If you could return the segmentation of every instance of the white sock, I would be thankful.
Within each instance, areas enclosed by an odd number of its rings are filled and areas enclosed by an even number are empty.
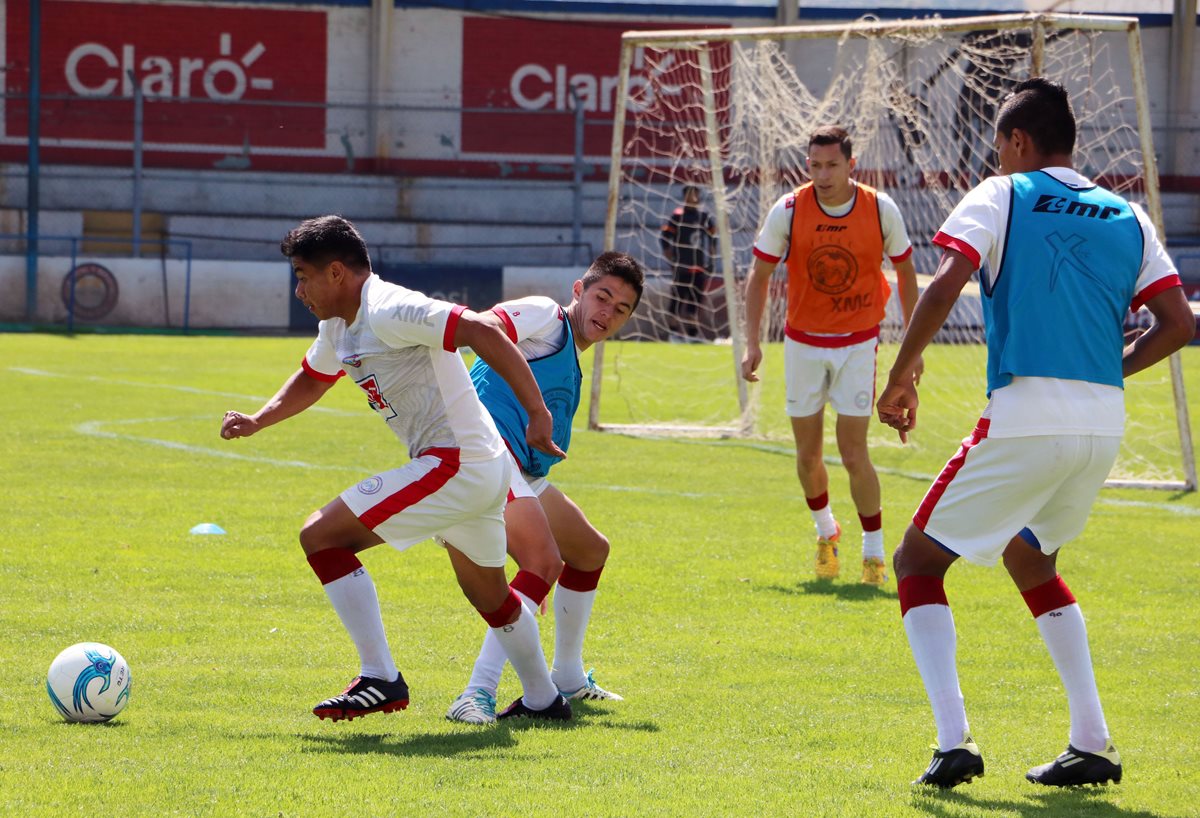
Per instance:
[[[399,675],[388,646],[375,586],[365,568],[359,568],[353,572],[322,586],[341,621],[354,643],[360,657],[361,675],[393,682]]]
[[[492,628],[488,628],[478,657],[474,665],[470,679],[464,693],[469,693],[481,687],[496,696],[504,667],[508,659],[504,649]],[[532,610],[537,608],[528,597],[520,592],[516,591],[524,606]]]
[[[946,751],[961,743],[969,729],[955,664],[956,650],[956,633],[949,605],[927,604],[909,609],[902,619],[911,649],[931,704],[937,729],[939,750]]]
[[[551,680],[550,675],[540,643],[540,636],[533,609],[522,603],[519,618],[512,624],[492,629],[522,683],[524,704],[530,709],[541,710],[553,703],[559,694]]]
[[[574,692],[586,684],[586,676],[583,665],[582,648],[597,590],[579,591],[564,588],[558,584],[554,593],[555,629],[555,647],[552,677],[558,688],[566,692]]]
[[[881,528],[873,531],[862,531],[862,548],[863,558],[873,558],[884,559],[883,533]]]
[[[838,529],[836,521],[832,513],[831,506],[828,504],[822,508],[817,510],[810,509],[810,513],[815,524],[817,531],[818,537],[826,539],[833,537],[837,532]]]
[[[1109,736],[1095,681],[1088,643],[1086,626],[1078,604],[1071,604],[1043,614],[1035,620],[1067,693],[1070,713],[1070,744],[1080,751],[1091,752],[1103,751],[1107,747]]]

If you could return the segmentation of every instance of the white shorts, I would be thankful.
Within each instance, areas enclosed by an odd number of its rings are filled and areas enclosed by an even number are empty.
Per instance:
[[[1011,539],[1027,529],[1043,554],[1051,554],[1083,531],[1091,508],[1116,459],[1122,440],[1118,437],[1083,435],[1052,435],[1005,438],[987,438],[989,420],[981,419],[972,436],[964,439],[960,450],[948,463],[929,490],[913,518],[914,525],[942,547],[980,565],[995,565]]]
[[[536,477],[523,471],[510,453],[511,464],[511,474],[508,500],[531,497],[538,498],[546,489],[550,485],[546,477]]]
[[[788,417],[806,417],[818,413],[826,403],[830,403],[838,415],[855,416],[872,416],[875,392],[877,337],[850,346],[831,348],[812,346],[785,337],[784,345],[787,412]]]
[[[397,550],[403,550],[433,536],[451,544],[478,565],[485,567],[504,567],[507,557],[503,512],[507,497],[510,477],[510,456],[506,454],[484,462],[458,463],[458,449],[430,449],[402,467],[364,479],[341,493],[341,498],[360,521]]]

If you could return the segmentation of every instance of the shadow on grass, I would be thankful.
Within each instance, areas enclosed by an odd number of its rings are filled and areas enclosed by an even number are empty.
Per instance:
[[[977,798],[966,792],[929,790],[915,792],[911,802],[914,808],[934,815],[949,818],[978,812],[1011,814],[1029,818],[1057,818],[1061,816],[1086,816],[1090,818],[1160,818],[1162,814],[1125,808],[1110,802],[1109,798],[1120,799],[1120,788],[1098,787],[1090,788],[1041,789],[1031,793],[1029,800],[1009,800],[993,798]]]
[[[849,582],[834,582],[823,580],[812,579],[791,585],[770,584],[762,585],[751,585],[756,590],[762,590],[791,596],[806,595],[830,596],[849,601],[876,601],[882,599],[898,600],[896,592],[860,583]]]
[[[391,734],[359,734],[339,736],[303,734],[297,737],[305,744],[303,748],[306,752],[366,755],[422,756],[441,757],[477,753],[516,746],[517,742],[509,728],[484,728],[477,731],[458,733],[421,734],[405,736],[398,736]]]
[[[506,721],[499,724],[465,729],[461,732],[416,734],[404,736],[391,733],[374,734],[328,735],[301,734],[297,736],[304,744],[305,751],[323,753],[375,754],[403,756],[441,756],[467,755],[517,746],[517,735],[529,730],[572,731],[583,727],[645,732],[660,732],[660,727],[652,721],[625,722],[597,719],[593,717],[604,715],[605,711],[574,703],[574,718],[569,722],[546,722],[523,719]]]

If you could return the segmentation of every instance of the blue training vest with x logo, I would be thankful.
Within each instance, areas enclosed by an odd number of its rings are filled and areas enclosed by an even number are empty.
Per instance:
[[[1011,174],[1012,192],[1006,240],[999,271],[990,288],[984,283],[982,300],[988,347],[988,393],[1011,383],[1013,376],[1046,377],[1086,381],[1122,387],[1123,322],[1132,300],[1143,257],[1143,236],[1134,209],[1121,197],[1095,185],[1075,188],[1044,172]]]

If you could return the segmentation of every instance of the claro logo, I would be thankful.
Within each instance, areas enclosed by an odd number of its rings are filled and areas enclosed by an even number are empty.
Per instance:
[[[199,56],[139,56],[133,43],[112,47],[96,42],[84,42],[70,51],[65,62],[65,76],[69,89],[77,95],[89,97],[133,96],[133,75],[140,83],[143,93],[160,97],[185,99],[201,96],[218,101],[239,100],[245,96],[247,89],[272,90],[275,82],[270,78],[250,76],[253,66],[267,50],[261,41],[256,43],[234,60],[231,33],[220,33],[219,38],[219,58],[212,60]]]
[[[582,109],[591,112],[612,112],[619,76],[599,76],[586,72],[572,73],[565,63],[548,66],[536,63],[528,63],[518,67],[512,74],[509,85],[510,95],[519,108],[526,110],[543,110],[548,108],[563,111],[572,110],[571,87],[577,91]],[[643,49],[636,49],[629,81],[627,110],[640,111],[653,107],[656,89],[661,96],[679,96],[682,92],[681,86],[664,84],[660,78],[674,67],[674,55],[669,53],[647,72]]]

